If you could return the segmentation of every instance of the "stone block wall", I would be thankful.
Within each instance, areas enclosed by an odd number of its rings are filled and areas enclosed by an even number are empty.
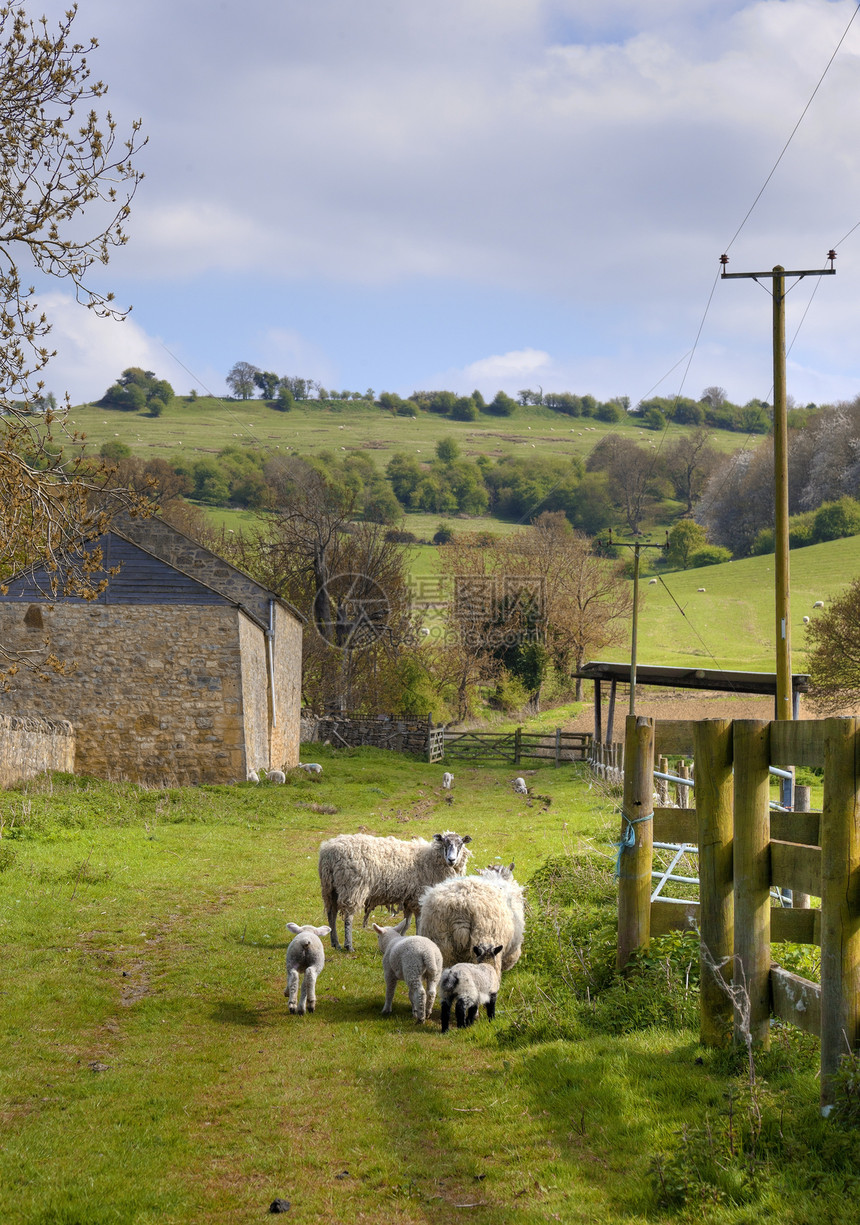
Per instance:
[[[0,713],[52,716],[59,713],[71,720],[76,732],[76,771],[161,785],[230,782],[246,778],[244,708],[240,644],[247,627],[253,625],[241,611],[231,606],[40,604],[44,629],[31,628],[24,622],[26,606],[0,603],[0,631],[10,649],[34,649],[47,635],[53,652],[76,665],[71,676],[53,676],[46,682],[23,669],[13,679],[14,688],[0,695]],[[266,701],[264,685],[256,700]],[[263,632],[253,627],[261,641]]]
[[[0,787],[7,787],[47,771],[73,772],[75,765],[75,731],[67,720],[0,715]]]

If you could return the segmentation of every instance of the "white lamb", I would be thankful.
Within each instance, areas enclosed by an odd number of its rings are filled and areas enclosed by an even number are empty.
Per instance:
[[[313,1014],[316,1005],[315,986],[318,975],[324,970],[326,956],[320,939],[330,933],[329,926],[299,925],[289,922],[286,927],[295,935],[287,949],[286,958],[287,987],[284,993],[289,999],[289,1010],[291,1014],[304,1014],[306,1009]],[[299,978],[303,975],[300,1001],[299,996]]]
[[[514,790],[517,794],[526,795],[528,794],[528,789],[524,778],[518,776],[514,781],[513,786]]]
[[[417,926],[418,933],[431,939],[440,948],[445,966],[472,960],[475,945],[502,946],[500,970],[506,971],[515,965],[521,954],[525,923],[523,889],[513,878],[507,879],[507,873],[491,868],[470,876],[444,881],[425,890],[421,898],[421,908]]]
[[[395,927],[384,927],[373,923],[373,929],[377,934],[378,946],[383,956],[383,970],[386,988],[386,996],[381,1015],[388,1016],[392,1013],[393,1000],[398,980],[406,983],[415,1021],[422,1024],[430,1017],[443,968],[441,953],[433,942],[420,936],[404,936],[409,920],[409,916]]]
[[[299,762],[297,767],[311,773],[318,775],[322,774],[323,770],[321,765],[317,763],[303,763]]]
[[[247,774],[247,781],[252,782],[256,784],[260,782],[259,776],[257,771],[253,770],[249,770]]]
[[[283,770],[276,769],[265,771],[268,781],[277,784],[282,784],[286,782],[286,776]]]
[[[445,771],[442,778],[442,785],[443,789],[449,790],[453,787],[454,778],[453,774]]]
[[[323,843],[320,848],[318,865],[323,903],[331,930],[332,947],[339,948],[336,923],[338,912],[344,917],[344,949],[352,952],[352,928],[354,915],[364,909],[364,927],[372,910],[378,906],[403,911],[407,921],[419,912],[421,895],[428,886],[464,874],[471,853],[466,846],[472,838],[448,831],[435,834],[431,843],[419,838],[410,841],[364,834],[339,835]]]
[[[472,949],[476,963],[458,963],[445,970],[440,980],[441,1010],[441,1027],[443,1034],[449,1030],[451,1007],[453,1002],[457,1028],[469,1027],[474,1023],[481,1005],[485,1005],[488,1020],[494,1020],[496,1000],[500,984],[500,974],[494,961],[502,951],[502,946],[476,945]]]

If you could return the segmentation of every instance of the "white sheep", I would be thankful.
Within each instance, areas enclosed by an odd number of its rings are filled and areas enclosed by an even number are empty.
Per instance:
[[[377,934],[378,947],[383,956],[383,970],[387,994],[381,1015],[391,1015],[396,986],[399,980],[406,983],[415,1022],[422,1023],[430,1018],[443,968],[441,953],[433,942],[420,936],[404,936],[409,920],[408,915],[397,927],[384,927],[373,923],[373,929]]]
[[[813,608],[820,608],[824,607],[824,601],[820,600],[819,600],[815,602],[814,601]]]
[[[472,1026],[482,1005],[486,1007],[487,1020],[494,1020],[496,1000],[500,984],[500,974],[494,961],[502,951],[502,946],[476,945],[472,949],[476,963],[458,963],[446,969],[442,975],[439,987],[441,998],[441,1027],[443,1034],[449,1030],[451,1007],[453,1002],[457,1028]]]
[[[286,782],[286,776],[283,770],[274,769],[265,771],[266,777],[268,781],[277,784],[282,784]]]
[[[528,794],[528,789],[524,778],[518,776],[513,783],[513,789],[517,794],[526,795]]]
[[[403,910],[407,920],[419,913],[421,893],[429,886],[464,873],[471,853],[466,847],[472,838],[448,831],[435,834],[431,843],[419,838],[410,841],[364,834],[341,834],[320,845],[318,866],[323,904],[331,929],[332,946],[339,949],[336,922],[338,912],[344,917],[344,949],[352,952],[352,928],[354,915],[364,909],[364,927],[372,910],[378,906],[386,906],[393,910]]]
[[[442,779],[442,785],[443,789],[449,790],[453,787],[454,777],[452,773],[444,772]]]
[[[299,925],[289,922],[286,927],[295,935],[287,949],[286,956],[287,986],[284,993],[289,999],[289,1012],[304,1015],[306,1009],[313,1014],[316,1005],[315,986],[318,975],[324,970],[326,956],[320,939],[330,933],[329,926]],[[302,974],[301,997],[299,1001],[299,979]]]
[[[303,763],[299,762],[297,767],[310,773],[318,775],[322,774],[323,770],[321,765],[317,763]]]
[[[810,623],[810,617],[808,616],[803,616],[802,620],[803,624],[807,624]]]
[[[256,784],[260,782],[258,772],[255,770],[249,770],[247,774],[247,781],[252,782]]]
[[[440,948],[445,966],[471,960],[474,945],[502,945],[500,970],[506,971],[516,964],[521,954],[525,922],[523,889],[513,878],[508,879],[502,871],[490,868],[481,870],[475,875],[447,880],[426,889],[421,897],[421,907],[417,927],[418,933],[431,939]]]

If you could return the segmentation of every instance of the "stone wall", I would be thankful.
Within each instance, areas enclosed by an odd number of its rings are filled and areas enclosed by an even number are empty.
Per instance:
[[[270,759],[273,768],[290,769],[299,763],[302,666],[302,625],[282,606],[274,604],[274,624],[273,655],[276,680],[274,718],[271,730]]]
[[[301,722],[303,739],[306,735],[317,742],[330,742],[333,747],[349,747],[371,746],[426,756],[428,747],[429,720],[425,718],[386,716],[327,716],[315,717],[304,711]]]
[[[8,787],[22,780],[31,778],[45,771],[73,772],[75,765],[75,731],[67,720],[0,715],[0,787]]]
[[[25,606],[0,603],[0,631],[11,650],[39,647],[46,634],[57,656],[76,663],[71,676],[52,676],[47,683],[23,669],[13,679],[13,689],[0,695],[0,713],[52,716],[58,711],[70,719],[76,731],[76,771],[157,784],[215,783],[242,780],[246,777],[244,714],[245,700],[263,701],[263,723],[267,721],[265,685],[243,695],[240,642],[249,626],[262,642],[263,634],[241,611],[229,606],[40,604],[45,629],[32,629],[24,623]]]

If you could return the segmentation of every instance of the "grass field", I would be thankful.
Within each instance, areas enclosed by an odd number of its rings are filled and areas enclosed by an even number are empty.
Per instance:
[[[539,456],[587,456],[606,433],[625,433],[645,444],[658,443],[663,438],[628,422],[611,425],[584,418],[569,418],[542,407],[520,407],[511,419],[482,415],[474,422],[458,422],[426,412],[413,419],[400,417],[370,405],[301,403],[288,413],[277,412],[258,400],[229,401],[203,397],[193,400],[178,396],[158,418],[81,404],[70,411],[69,427],[85,434],[88,447],[96,452],[103,442],[119,439],[144,458],[169,457],[190,450],[213,454],[230,445],[260,447],[275,454],[296,449],[300,454],[357,449],[368,453],[383,468],[395,450],[433,458],[437,441],[444,437],[454,437],[467,457],[483,454],[496,458],[527,448]],[[712,437],[717,448],[732,452],[744,444],[745,436],[717,430]],[[686,427],[669,426],[664,445],[681,435]]]
[[[616,803],[571,766],[529,774],[530,787],[548,800],[526,802],[512,794],[509,769],[459,768],[449,808],[439,768],[375,750],[334,751],[312,747],[325,770],[319,783],[304,776],[284,786],[148,790],[62,775],[3,793],[0,886],[4,1058],[0,1064],[0,1217],[11,1225],[85,1225],[256,1221],[276,1197],[291,1201],[291,1219],[308,1222],[416,1225],[443,1219],[513,1224],[562,1220],[580,1225],[700,1220],[720,1225],[809,1225],[838,1217],[850,1225],[860,1214],[850,1195],[860,1153],[856,1134],[839,1133],[818,1116],[814,1050],[805,1039],[775,1036],[775,1053],[761,1058],[758,1135],[748,1134],[743,1075],[723,1056],[699,1048],[694,1030],[655,1025],[641,997],[614,986],[590,1002],[633,1020],[626,1028],[590,1024],[585,993],[576,1016],[560,1012],[541,957],[563,957],[574,975],[593,942],[612,944],[613,896],[610,874],[583,945],[567,949],[563,912],[546,911],[533,884],[523,960],[503,980],[496,1023],[441,1035],[437,1017],[417,1029],[400,986],[392,1019],[379,1017],[384,988],[374,937],[358,929],[354,955],[328,952],[315,1015],[290,1017],[284,997],[285,922],[322,922],[315,859],[323,836],[360,829],[405,837],[451,827],[473,836],[474,865],[516,859],[518,880],[528,881],[548,858],[568,854],[573,864],[612,863]],[[684,999],[683,972],[673,998]]]

